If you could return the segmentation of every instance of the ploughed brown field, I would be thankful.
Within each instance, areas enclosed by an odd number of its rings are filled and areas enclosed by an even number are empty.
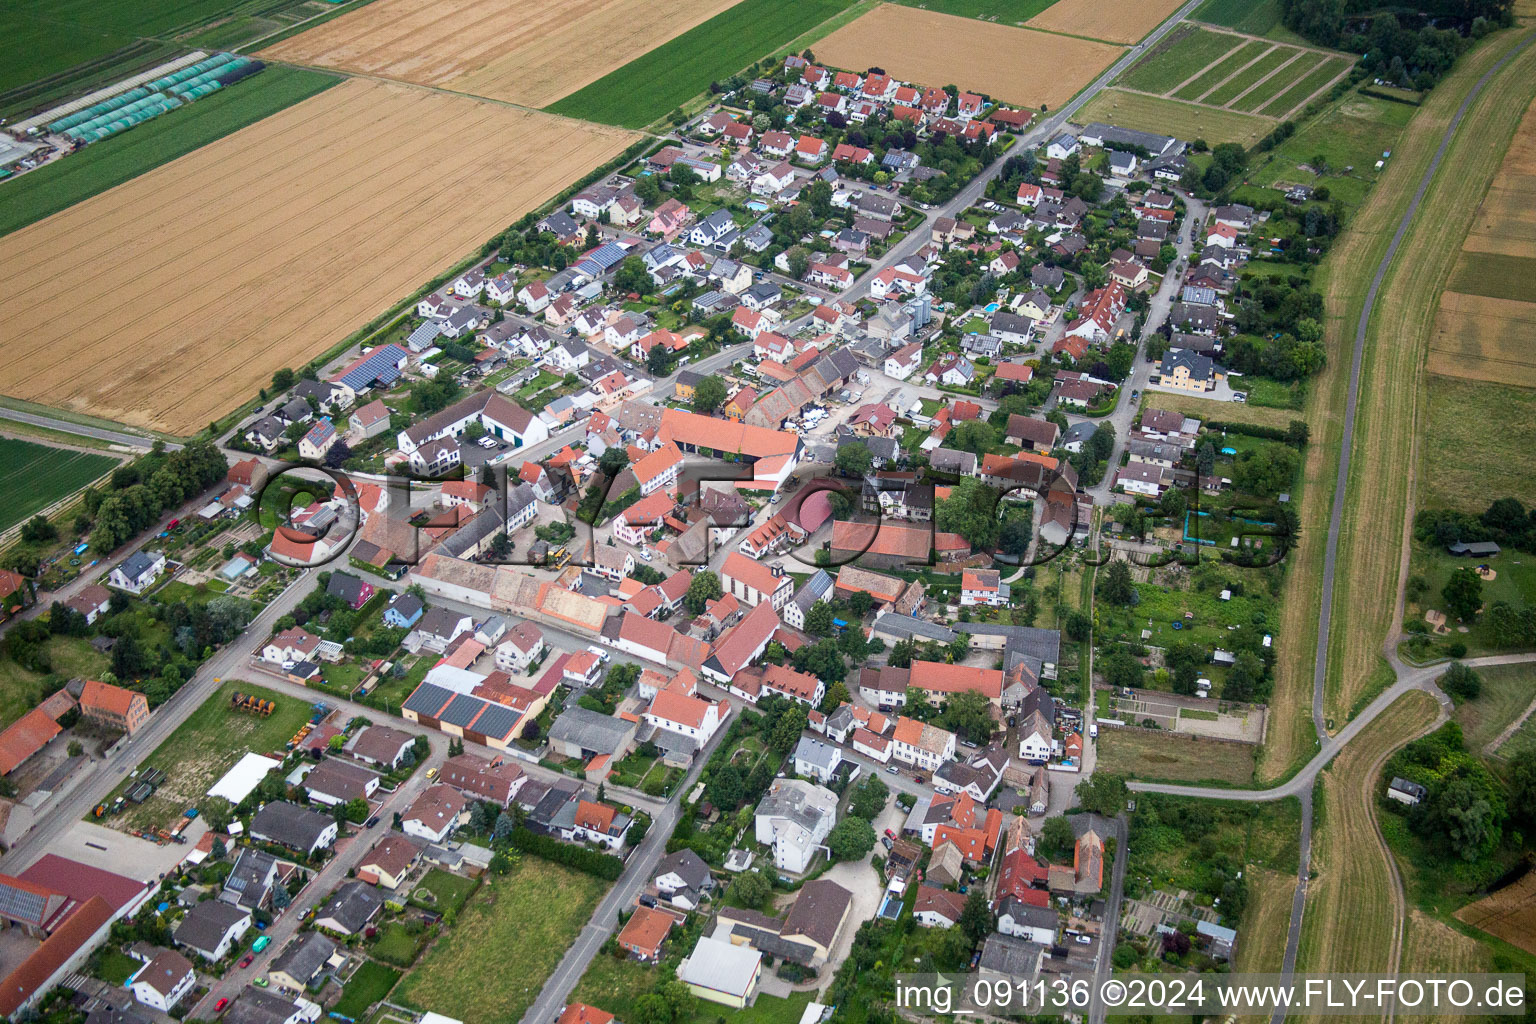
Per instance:
[[[1442,293],[1433,333],[1430,338],[1427,367],[1430,372],[1450,376],[1532,387],[1536,384],[1536,303],[1464,294],[1449,291]]]
[[[529,0],[379,0],[279,43],[262,52],[260,56],[435,86],[534,107],[545,107],[735,4],[736,0],[563,0],[559,4]]]
[[[634,134],[408,86],[354,79],[9,236],[0,255],[0,330],[7,369],[0,390],[11,396],[180,435],[191,434],[257,391],[277,369],[301,364],[334,345],[632,141]]]
[[[876,66],[898,79],[934,88],[954,84],[964,91],[981,92],[1016,106],[1038,109],[1043,102],[1053,109],[1070,98],[1124,52],[1119,46],[1044,33],[893,4],[883,4],[815,43],[814,53],[819,63],[859,71]]]
[[[1027,22],[1028,26],[1050,31],[1122,43],[1136,43],[1174,12],[1181,5],[1181,0],[1058,0],[1047,9]]]

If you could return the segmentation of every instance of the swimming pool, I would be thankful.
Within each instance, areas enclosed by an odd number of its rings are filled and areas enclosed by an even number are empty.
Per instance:
[[[993,302],[984,307],[985,312],[990,313],[996,312],[1000,307],[1000,303]]]

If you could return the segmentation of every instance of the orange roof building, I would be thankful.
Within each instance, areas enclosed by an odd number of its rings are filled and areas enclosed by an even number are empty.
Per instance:
[[[676,921],[672,916],[658,909],[644,906],[638,906],[617,937],[619,945],[642,960],[653,961],[659,958],[663,943]]]
[[[121,687],[88,679],[84,684],[79,699],[79,705],[83,716],[90,720],[125,733],[133,734],[150,716],[147,701],[143,694]]]
[[[42,708],[34,708],[0,734],[0,776],[7,775],[39,751],[63,730]]]

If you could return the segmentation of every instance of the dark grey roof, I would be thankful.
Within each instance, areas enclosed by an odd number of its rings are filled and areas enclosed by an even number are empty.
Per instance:
[[[223,1024],[281,1024],[297,1012],[298,1007],[291,999],[270,990],[248,985],[224,1013],[222,1020]]]
[[[1014,921],[1032,928],[1049,928],[1054,930],[1059,922],[1059,915],[1051,908],[1026,904],[1011,896],[1005,898],[999,908],[999,913],[1011,916]]]
[[[350,603],[355,603],[362,594],[364,583],[360,578],[350,574],[341,572],[332,572],[327,585],[327,592],[329,596],[337,597]]]
[[[273,963],[272,970],[281,971],[306,985],[317,977],[337,950],[337,944],[329,937],[319,932],[311,931],[303,934],[289,945]]]
[[[250,832],[253,837],[270,841],[295,849],[307,852],[312,849],[326,830],[335,824],[330,816],[284,801],[277,801],[266,805],[252,818]]]
[[[979,970],[1020,978],[1032,976],[1041,956],[1042,947],[1019,938],[993,933],[986,938],[978,965]]]
[[[361,881],[353,880],[339,888],[316,914],[316,920],[332,919],[348,932],[357,932],[378,912],[383,903],[383,897],[373,886]]]
[[[434,684],[422,683],[405,702],[404,708],[422,714],[435,717],[437,713],[453,695],[453,691]]]
[[[194,905],[183,918],[174,931],[173,938],[176,943],[188,946],[200,951],[213,952],[233,925],[250,916],[249,910],[217,900],[205,900]]]
[[[891,635],[937,641],[946,644],[952,641],[956,635],[955,631],[942,625],[908,615],[887,612],[878,616],[875,623],[875,628]]]
[[[486,704],[484,712],[474,723],[474,731],[486,736],[505,737],[521,718],[520,713],[503,705],[491,702]]]
[[[264,900],[269,883],[275,879],[276,859],[264,851],[247,848],[241,851],[230,874],[225,880],[224,896],[233,895],[242,907],[255,907]]]
[[[463,727],[468,725],[480,711],[484,702],[474,697],[463,694],[457,694],[439,715],[439,719],[445,723]]]
[[[698,890],[709,884],[712,878],[708,865],[693,850],[685,848],[665,856],[659,861],[653,874],[653,878],[670,873],[677,874],[692,889]]]

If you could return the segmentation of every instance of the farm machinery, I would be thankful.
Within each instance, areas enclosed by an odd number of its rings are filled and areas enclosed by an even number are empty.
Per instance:
[[[231,705],[235,710],[243,711],[265,717],[271,716],[276,707],[275,701],[269,699],[241,693],[237,691],[231,697]]]

